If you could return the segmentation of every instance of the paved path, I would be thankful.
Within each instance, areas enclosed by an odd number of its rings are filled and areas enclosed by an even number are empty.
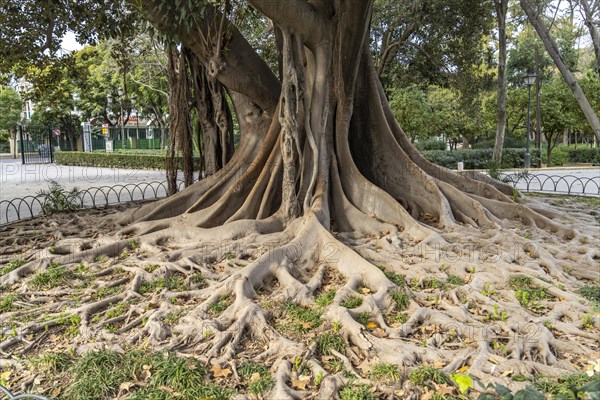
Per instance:
[[[135,200],[160,198],[166,196],[165,172],[161,170],[138,170],[110,168],[64,166],[53,164],[32,164],[24,165],[18,160],[0,158],[0,224],[37,215],[41,212],[42,204],[33,198],[42,190],[47,190],[50,182],[55,181],[68,191],[74,188],[81,190],[104,187],[100,190],[89,190],[78,200],[86,206],[110,204]],[[523,190],[593,195],[600,196],[600,166],[591,168],[567,168],[533,169],[527,174],[523,174],[523,170],[503,171],[502,176],[509,178],[518,189]],[[15,200],[21,198],[25,201]]]
[[[532,169],[526,174],[523,170],[517,171],[503,171],[500,177],[509,179],[511,184],[522,191],[556,192],[557,193],[600,196],[600,167],[592,167],[590,168],[556,168]]]
[[[75,187],[80,190],[93,187],[121,185],[144,182],[165,181],[165,171],[157,170],[139,170],[108,168],[67,166],[52,164],[21,164],[20,160],[6,159],[0,159],[0,201],[29,196],[34,196],[41,190],[47,190],[50,180],[54,180],[68,190]]]
[[[160,170],[140,170],[109,168],[67,166],[52,164],[31,164],[23,165],[19,160],[5,159],[0,159],[0,225],[22,219],[27,219],[42,213],[43,203],[43,198],[35,196],[42,190],[47,191],[51,181],[56,181],[67,191],[76,188],[81,191],[78,197],[71,199],[73,205],[89,207],[105,205],[136,200],[150,200],[166,197],[165,172]]]

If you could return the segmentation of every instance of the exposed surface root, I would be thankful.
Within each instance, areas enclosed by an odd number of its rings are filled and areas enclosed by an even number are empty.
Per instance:
[[[272,398],[328,398],[348,384],[368,384],[383,396],[397,396],[400,390],[416,390],[398,373],[387,378],[376,375],[380,365],[392,365],[397,372],[429,365],[447,373],[465,371],[487,382],[499,382],[512,387],[523,385],[510,377],[539,375],[558,376],[581,371],[589,360],[598,358],[598,323],[588,301],[577,294],[583,284],[598,287],[598,224],[576,215],[579,230],[576,246],[559,222],[545,218],[533,223],[525,218],[500,225],[500,217],[483,213],[490,221],[490,229],[467,226],[442,234],[439,244],[407,239],[391,224],[388,232],[370,236],[331,234],[310,212],[284,228],[278,217],[256,221],[236,221],[215,229],[194,228],[177,222],[159,231],[121,232],[121,237],[94,240],[96,221],[110,211],[56,216],[3,227],[12,244],[5,242],[1,282],[0,351],[3,368],[10,368],[16,381],[32,381],[26,361],[56,348],[72,348],[77,355],[97,348],[142,348],[173,351],[197,358],[207,365],[237,371],[247,360],[269,366],[272,378],[262,394]],[[240,376],[231,386],[244,393],[252,382]],[[59,232],[65,219],[80,225],[78,229]],[[19,244],[18,238],[37,231],[37,240]],[[37,390],[50,389],[43,378]],[[549,231],[536,228],[545,224]]]

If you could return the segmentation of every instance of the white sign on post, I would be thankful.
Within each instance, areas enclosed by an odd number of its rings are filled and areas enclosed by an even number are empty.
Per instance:
[[[113,141],[111,140],[106,140],[106,143],[105,148],[107,153],[112,153],[113,151]]]
[[[91,127],[89,122],[82,122],[81,125],[83,129],[83,148],[84,152],[91,152],[92,150],[91,131]]]
[[[146,136],[147,139],[153,139],[154,135],[154,131],[152,127],[148,128]]]

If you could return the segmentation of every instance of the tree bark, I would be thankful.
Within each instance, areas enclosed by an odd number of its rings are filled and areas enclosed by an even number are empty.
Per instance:
[[[530,22],[538,34],[544,44],[546,49],[572,91],[581,109],[592,129],[598,141],[600,139],[600,119],[590,104],[576,79],[566,65],[555,42],[546,26],[539,17],[531,3],[531,0],[520,0],[521,7],[527,15]]]
[[[502,155],[507,119],[506,110],[507,87],[506,89],[506,64],[507,46],[506,23],[506,17],[508,5],[508,0],[495,0],[496,14],[498,25],[498,36],[499,50],[497,92],[497,128],[496,137],[493,155],[493,161],[498,167],[501,163]]]
[[[594,22],[593,13],[592,9],[589,5],[588,0],[578,0],[581,5],[582,16],[583,16],[585,25],[587,26],[592,40],[596,61],[597,74],[600,78],[600,35],[598,31],[598,27],[597,22]]]

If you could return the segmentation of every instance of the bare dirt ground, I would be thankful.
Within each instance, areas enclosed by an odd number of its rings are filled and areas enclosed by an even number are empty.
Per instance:
[[[555,212],[555,220],[575,229],[562,237],[519,222],[508,222],[502,229],[463,228],[441,234],[447,244],[442,246],[408,243],[396,234],[358,239],[333,232],[335,238],[375,265],[397,286],[388,300],[380,295],[388,290],[369,286],[369,277],[343,276],[333,267],[341,254],[335,246],[320,245],[314,270],[294,272],[294,268],[282,268],[256,291],[243,288],[245,271],[278,243],[270,243],[268,235],[217,242],[165,241],[150,245],[130,241],[113,257],[95,256],[91,246],[114,228],[103,222],[126,206],[54,215],[0,227],[0,383],[18,392],[22,390],[68,399],[330,398],[336,394],[343,400],[384,398],[413,399],[475,399],[483,389],[476,386],[461,395],[457,381],[468,374],[486,383],[500,383],[515,391],[530,384],[554,396],[569,394],[568,385],[582,385],[595,377],[586,374],[600,358],[600,274],[600,199],[530,195],[527,205]],[[86,257],[59,264],[52,259],[74,253],[87,250]],[[303,249],[286,247],[285,261],[300,257]],[[307,287],[309,302],[289,302]],[[32,271],[21,266],[36,259],[42,267]],[[239,324],[239,310],[252,315]]]

